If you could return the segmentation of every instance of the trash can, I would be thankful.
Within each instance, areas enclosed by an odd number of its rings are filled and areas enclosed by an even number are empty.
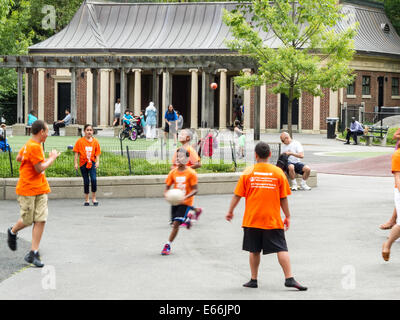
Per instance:
[[[327,138],[330,139],[335,139],[336,137],[335,131],[336,127],[336,122],[340,119],[338,118],[326,118],[327,128]]]

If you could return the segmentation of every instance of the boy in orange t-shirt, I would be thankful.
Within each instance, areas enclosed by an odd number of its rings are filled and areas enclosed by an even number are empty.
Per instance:
[[[183,191],[185,195],[184,200],[179,205],[171,206],[171,212],[172,230],[168,241],[165,245],[161,253],[163,255],[170,255],[171,244],[178,234],[179,226],[185,224],[188,229],[191,227],[191,221],[192,215],[190,211],[195,210],[197,217],[201,209],[193,207],[194,197],[198,190],[197,185],[197,175],[194,170],[186,166],[189,156],[188,152],[183,148],[181,148],[176,151],[177,156],[176,160],[178,167],[171,170],[165,181],[166,185],[164,192],[164,197],[171,186],[172,186]]]
[[[392,156],[392,172],[394,176],[395,183],[394,192],[394,199],[396,212],[400,212],[400,149],[397,149]],[[391,231],[387,240],[383,243],[382,250],[382,256],[385,261],[388,261],[390,257],[390,250],[392,245],[400,236],[400,226],[398,216],[396,217],[395,225],[392,226]]]
[[[244,229],[243,250],[250,252],[250,258],[251,280],[242,286],[253,288],[258,288],[257,280],[261,249],[264,254],[277,253],[279,262],[283,270],[285,277],[285,286],[296,288],[301,291],[308,290],[293,279],[290,262],[284,231],[288,230],[290,223],[290,213],[287,196],[291,194],[290,187],[284,172],[280,168],[268,163],[268,159],[271,155],[269,145],[263,142],[259,142],[255,148],[255,152],[256,164],[244,170],[236,186],[229,210],[226,216],[226,220],[231,221],[234,215],[233,212],[242,197],[246,198],[245,209],[242,226]],[[286,217],[283,223],[280,213],[281,207]]]
[[[8,245],[11,250],[15,251],[17,248],[17,233],[24,228],[33,224],[31,251],[25,257],[25,261],[32,263],[39,268],[45,265],[41,262],[38,250],[40,242],[44,229],[48,214],[48,201],[47,194],[51,191],[45,175],[45,171],[56,159],[61,154],[53,149],[49,154],[49,158],[45,159],[44,153],[41,143],[45,142],[47,138],[49,129],[47,125],[44,121],[38,120],[31,125],[32,137],[18,153],[16,160],[21,163],[20,168],[20,176],[16,187],[17,199],[19,203],[21,217],[14,226],[8,229]]]

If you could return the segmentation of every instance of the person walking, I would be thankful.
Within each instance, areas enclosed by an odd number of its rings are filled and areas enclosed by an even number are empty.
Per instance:
[[[115,104],[114,111],[114,119],[113,126],[119,125],[120,120],[121,116],[121,106],[120,99],[118,98]]]
[[[100,155],[101,153],[100,145],[96,138],[93,137],[93,126],[87,123],[84,127],[84,137],[77,140],[73,149],[75,153],[74,162],[75,170],[80,169],[83,179],[84,183],[84,189],[85,199],[84,206],[89,206],[89,184],[91,183],[92,198],[92,202],[94,206],[98,206],[98,202],[96,198],[97,186],[97,182],[96,171],[99,166]],[[79,166],[78,163],[78,158],[79,160]]]
[[[165,138],[165,145],[168,140],[169,136],[173,135],[174,139],[174,146],[176,146],[177,142],[177,138],[176,134],[178,129],[178,126],[177,122],[178,118],[175,111],[173,107],[173,105],[169,105],[167,110],[164,116],[165,122],[164,134]]]
[[[45,175],[45,170],[53,164],[60,154],[55,150],[49,151],[49,156],[46,160],[42,145],[47,139],[49,131],[48,125],[43,120],[37,120],[32,125],[32,136],[24,146],[20,150],[17,156],[16,160],[21,163],[19,171],[19,179],[16,188],[17,200],[19,204],[21,218],[11,227],[7,231],[7,240],[9,248],[13,251],[17,250],[17,235],[19,231],[33,224],[31,249],[24,258],[27,263],[33,264],[37,267],[43,267],[44,265],[40,258],[39,249],[40,243],[44,230],[48,215],[48,196],[51,190]]]
[[[227,221],[231,221],[234,216],[234,210],[243,196],[246,200],[242,226],[244,231],[243,244],[242,250],[249,251],[249,257],[251,276],[250,281],[244,284],[243,287],[254,288],[258,288],[257,281],[261,250],[265,254],[277,253],[279,264],[281,265],[285,278],[284,286],[289,287],[293,287],[301,291],[307,290],[307,288],[299,284],[294,278],[292,273],[289,255],[284,231],[288,230],[290,226],[290,211],[287,196],[291,194],[290,188],[284,172],[279,168],[267,162],[271,155],[269,144],[260,141],[255,148],[255,154],[256,164],[245,169],[240,177],[235,189],[233,197],[230,204],[229,210],[225,217]],[[285,216],[285,220],[282,222],[281,213],[281,208]]]
[[[145,110],[146,122],[146,139],[155,139],[156,137],[157,114],[157,110],[155,107],[153,102],[150,102],[148,106]]]

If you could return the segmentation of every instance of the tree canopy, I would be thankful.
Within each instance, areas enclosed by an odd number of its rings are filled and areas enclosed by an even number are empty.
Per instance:
[[[251,75],[242,74],[234,79],[240,87],[249,88],[265,84],[272,85],[272,93],[285,93],[289,98],[288,115],[288,131],[292,136],[292,103],[295,98],[299,98],[302,92],[307,92],[315,96],[322,96],[322,88],[330,88],[334,90],[345,87],[353,81],[354,77],[349,66],[354,54],[353,39],[356,33],[356,25],[341,32],[335,31],[334,27],[339,20],[343,18],[336,0],[300,0],[296,2],[289,0],[253,0],[249,5],[242,0],[236,11],[229,12],[225,10],[223,20],[230,28],[235,39],[227,42],[228,46],[240,54],[252,56],[258,64],[258,69]],[[260,31],[280,40],[280,45],[276,48],[269,47],[265,40],[260,35]]]

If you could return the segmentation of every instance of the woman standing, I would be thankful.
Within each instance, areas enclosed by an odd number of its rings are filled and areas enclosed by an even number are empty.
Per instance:
[[[168,138],[168,134],[173,135],[174,139],[174,145],[176,145],[177,141],[177,136],[176,136],[178,124],[177,123],[178,118],[174,109],[172,105],[169,105],[168,109],[165,114],[164,119],[165,117],[165,127],[164,131],[165,139],[165,143],[167,142]]]
[[[154,102],[150,102],[148,107],[147,107],[145,111],[146,121],[146,138],[148,139],[152,139],[156,138],[156,134],[157,116],[157,110],[154,106]]]
[[[87,123],[84,127],[84,137],[78,139],[73,149],[75,153],[74,163],[75,165],[75,170],[78,170],[78,156],[79,158],[79,167],[83,178],[84,184],[84,189],[85,199],[84,206],[89,206],[89,177],[90,177],[92,196],[92,201],[94,206],[98,205],[96,198],[97,185],[96,170],[99,166],[99,162],[101,151],[100,146],[97,140],[93,136],[93,126]]]

